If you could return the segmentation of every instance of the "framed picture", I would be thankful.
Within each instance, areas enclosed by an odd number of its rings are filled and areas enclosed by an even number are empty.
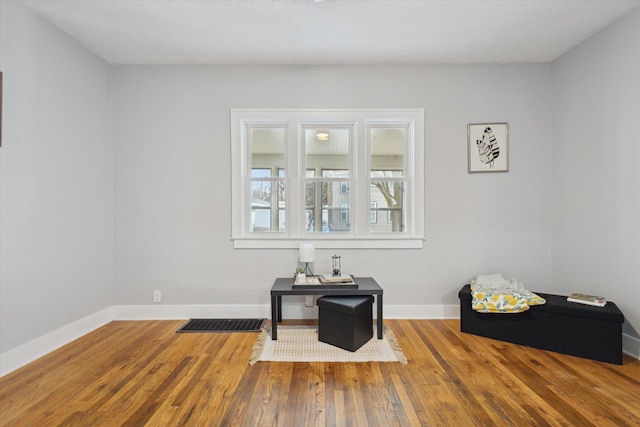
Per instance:
[[[475,123],[473,124],[468,124],[468,173],[483,172],[508,172],[508,123]]]

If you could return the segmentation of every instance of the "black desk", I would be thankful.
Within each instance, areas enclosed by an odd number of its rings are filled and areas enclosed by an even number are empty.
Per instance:
[[[383,339],[383,314],[382,310],[383,304],[383,290],[373,278],[369,277],[357,277],[353,279],[358,285],[358,289],[338,289],[334,288],[326,289],[293,289],[294,278],[277,278],[274,283],[271,289],[272,330],[272,340],[277,340],[277,323],[282,321],[282,296],[293,295],[374,295],[377,302],[377,333],[378,339]]]

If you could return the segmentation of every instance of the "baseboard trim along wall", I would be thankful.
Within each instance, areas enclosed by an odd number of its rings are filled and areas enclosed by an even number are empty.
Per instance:
[[[93,314],[78,320],[4,353],[0,354],[0,377],[5,375],[61,347],[114,320],[112,312],[112,307],[108,307]]]
[[[175,320],[195,318],[229,318],[258,317],[271,318],[270,305],[120,305],[106,308],[22,345],[0,355],[0,377],[14,371],[88,333],[112,321],[137,320]],[[459,319],[459,305],[385,305],[383,315],[385,319]],[[292,304],[282,303],[283,318],[296,319],[310,319],[317,318],[317,306],[307,307],[302,303]],[[640,339],[623,334],[623,353],[640,360]]]
[[[629,335],[623,333],[623,352],[628,355],[640,360],[640,338],[633,337]]]

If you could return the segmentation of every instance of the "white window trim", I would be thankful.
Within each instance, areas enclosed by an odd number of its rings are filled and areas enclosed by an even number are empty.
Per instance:
[[[231,109],[231,170],[232,176],[231,185],[232,240],[235,248],[298,248],[301,240],[314,241],[317,248],[388,248],[422,248],[424,239],[425,207],[424,109],[292,109]],[[354,181],[363,167],[366,172],[369,168],[368,149],[358,148],[354,153],[352,164],[353,176],[349,186],[354,198],[350,215],[357,219],[351,233],[346,234],[320,233],[307,234],[303,232],[302,219],[291,213],[292,206],[298,206],[304,193],[304,186],[301,180],[292,179],[291,175],[287,176],[287,231],[278,233],[248,233],[248,211],[245,207],[248,193],[247,169],[250,164],[246,130],[247,125],[285,126],[288,149],[285,155],[285,163],[288,170],[303,170],[303,161],[298,140],[302,128],[317,123],[329,123],[344,124],[347,117],[354,123],[354,140],[361,144],[367,136],[367,127],[382,123],[410,123],[411,138],[414,142],[406,154],[407,196],[407,218],[406,231],[402,233],[369,233],[369,209],[358,209],[358,205],[369,207],[369,191],[354,191]]]

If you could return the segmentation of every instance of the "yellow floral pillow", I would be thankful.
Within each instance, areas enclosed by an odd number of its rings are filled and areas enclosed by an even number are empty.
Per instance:
[[[534,305],[545,304],[545,300],[532,292],[524,290],[517,292],[503,292],[496,290],[484,289],[476,290],[472,286],[472,308],[476,311],[486,313],[518,313],[528,310],[530,306]]]

